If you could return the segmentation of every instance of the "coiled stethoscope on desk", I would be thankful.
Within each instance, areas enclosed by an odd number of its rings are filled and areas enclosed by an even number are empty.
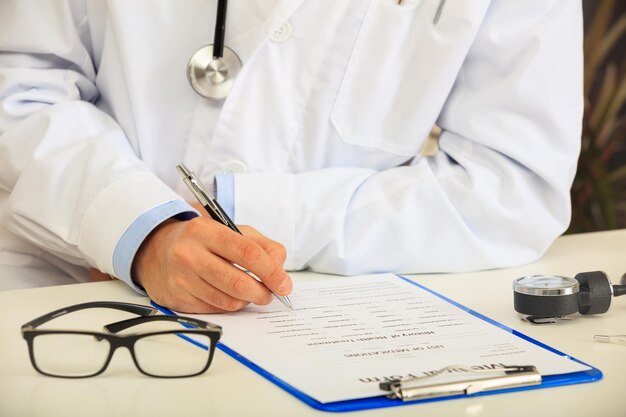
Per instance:
[[[607,275],[602,271],[580,272],[573,278],[555,275],[532,275],[519,278],[513,281],[514,299],[514,308],[519,314],[521,318],[534,324],[542,324],[555,323],[560,320],[570,318],[576,313],[583,315],[603,314],[608,310],[611,304],[612,298],[626,294],[626,285],[616,285],[612,285]],[[626,273],[621,283],[626,284]]]
[[[242,63],[238,55],[230,48],[224,45],[227,9],[227,0],[218,0],[217,7],[214,43],[204,46],[192,55],[188,64],[187,73],[188,79],[193,89],[201,96],[210,99],[219,100],[223,99],[229,94],[234,80],[241,69]]]

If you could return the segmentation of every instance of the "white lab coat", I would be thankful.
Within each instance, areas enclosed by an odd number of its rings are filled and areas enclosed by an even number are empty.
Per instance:
[[[192,53],[213,40],[216,0],[1,0],[0,5],[0,245],[0,288],[34,285],[86,278],[87,265],[113,275],[112,252],[127,227],[146,210],[180,197],[193,201],[174,168],[182,160],[207,183],[217,174],[235,173],[235,222],[250,225],[287,246],[287,269],[353,274],[387,271],[406,273],[473,270],[515,265],[536,259],[567,226],[571,215],[569,193],[579,151],[582,108],[582,24],[580,0],[447,0],[437,25],[433,22],[440,0],[324,0],[233,0],[229,5],[225,42],[243,59],[243,69],[224,103],[199,98],[186,81],[186,65]],[[438,152],[429,158],[418,155],[434,123],[442,128]],[[46,269],[45,278],[32,271]]]

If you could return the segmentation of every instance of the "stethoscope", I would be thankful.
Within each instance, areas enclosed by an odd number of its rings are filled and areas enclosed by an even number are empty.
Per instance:
[[[189,61],[187,71],[188,79],[193,89],[201,96],[208,99],[221,100],[227,97],[237,76],[241,69],[242,63],[238,55],[230,48],[224,45],[227,8],[227,0],[218,0],[214,38],[214,43],[204,46],[194,53]],[[440,0],[433,22],[434,26],[438,23],[446,0]],[[397,0],[397,4],[402,4],[403,0]]]
[[[208,99],[219,100],[226,98],[232,87],[234,80],[241,69],[242,63],[238,55],[230,48],[224,45],[227,8],[227,0],[218,0],[215,31],[213,44],[206,45],[193,54],[188,64],[187,73],[188,79],[193,89],[200,95]]]
[[[514,301],[514,308],[521,318],[534,324],[543,324],[554,323],[563,319],[571,319],[573,314],[578,313],[585,315],[602,314],[609,310],[612,298],[626,294],[626,285],[612,285],[607,275],[603,271],[580,272],[573,278],[555,275],[532,275],[519,278],[513,281]],[[626,283],[626,273],[622,278],[622,284]]]

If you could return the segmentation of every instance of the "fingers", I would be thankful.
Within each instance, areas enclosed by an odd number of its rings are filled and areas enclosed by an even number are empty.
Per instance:
[[[233,297],[218,289],[201,277],[195,274],[174,273],[170,278],[163,286],[152,287],[147,289],[150,296],[157,303],[168,307],[180,312],[195,313],[216,313],[236,311],[245,307],[249,302]]]
[[[281,244],[265,236],[252,227],[247,225],[238,225],[243,235],[249,238],[262,247],[270,256],[277,263],[282,266],[286,259],[287,253],[285,247]],[[202,216],[209,217],[208,214],[201,204],[196,202],[189,203],[192,207],[200,212]]]
[[[194,311],[201,307],[212,312],[230,312],[240,310],[250,303],[248,302],[228,295],[211,284],[207,283],[203,278],[199,276],[187,277],[185,281],[181,286],[189,296],[187,300],[191,305],[190,306]]]
[[[178,292],[176,297],[170,297],[165,294],[161,295],[157,294],[150,294],[151,298],[158,304],[169,307],[178,312],[186,313],[199,314],[226,313],[226,312],[235,311],[240,308],[221,308],[206,301],[188,292]],[[242,303],[240,307],[242,308],[249,303]],[[230,307],[235,306],[234,302]]]
[[[287,253],[285,247],[281,244],[265,236],[252,227],[247,225],[238,225],[243,235],[249,238],[262,247],[270,256],[275,262],[282,266],[286,259]],[[197,202],[191,202],[190,205],[201,213],[202,216],[208,217],[208,214],[201,204]]]
[[[267,237],[259,232],[253,227],[245,225],[240,225],[239,227],[243,234],[261,246],[270,256],[277,263],[282,266],[284,265],[287,255],[286,248],[281,244]]]
[[[205,259],[199,260],[198,267],[196,271],[197,276],[210,284],[211,290],[205,290],[201,293],[193,293],[198,297],[210,303],[226,310],[231,311],[241,308],[249,302],[260,305],[264,305],[269,304],[272,300],[272,294],[264,285],[231,263],[214,255],[208,255]],[[238,305],[235,301],[239,301]]]
[[[291,292],[292,286],[291,280],[280,263],[276,262],[263,247],[252,239],[238,234],[224,227],[214,227],[215,239],[207,240],[207,247],[211,252],[216,254],[229,262],[237,264],[255,274],[272,291],[281,295],[287,295]]]

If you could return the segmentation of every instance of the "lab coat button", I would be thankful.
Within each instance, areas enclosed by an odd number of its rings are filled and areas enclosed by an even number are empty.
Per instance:
[[[244,173],[247,171],[247,167],[242,161],[236,160],[229,160],[223,167],[224,173],[227,174],[239,174]]]
[[[286,41],[291,35],[292,31],[292,26],[288,21],[284,21],[272,34],[270,37],[271,40],[278,43]]]

